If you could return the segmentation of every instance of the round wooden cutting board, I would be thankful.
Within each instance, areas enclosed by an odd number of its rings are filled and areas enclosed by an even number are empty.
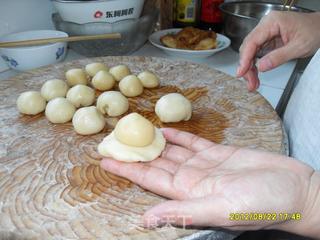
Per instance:
[[[99,167],[100,157],[97,152],[97,144],[111,131],[114,119],[107,119],[109,124],[102,133],[90,136],[80,136],[75,133],[71,123],[55,125],[48,122],[42,113],[36,116],[25,116],[18,113],[15,104],[17,98],[20,93],[27,90],[40,90],[42,84],[47,80],[55,78],[65,79],[64,74],[70,68],[83,68],[86,64],[94,62],[103,62],[109,66],[124,64],[128,65],[134,74],[147,70],[154,71],[160,78],[162,87],[152,90],[145,90],[142,96],[130,99],[130,111],[137,111],[151,120],[158,126],[174,127],[195,133],[219,143],[252,147],[280,153],[284,152],[284,136],[280,119],[270,105],[257,92],[249,93],[244,82],[203,65],[146,57],[103,57],[105,58],[86,59],[55,65],[21,74],[11,79],[0,81],[0,94],[2,102],[0,108],[0,233],[9,233],[37,239],[121,239],[174,239],[192,234],[197,231],[168,227],[152,230],[147,230],[140,227],[141,217],[145,210],[165,199],[144,190],[126,180],[104,171]],[[154,104],[163,94],[171,92],[181,92],[192,101],[194,112],[191,121],[175,124],[161,124],[154,113]]]

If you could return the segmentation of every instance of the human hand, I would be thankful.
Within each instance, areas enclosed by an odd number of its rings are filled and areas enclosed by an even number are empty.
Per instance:
[[[290,60],[298,58],[310,56],[320,47],[320,33],[318,25],[320,21],[320,13],[305,13],[289,12],[273,11],[261,19],[261,21],[244,40],[240,49],[240,62],[237,71],[237,77],[244,77],[248,82],[248,89],[251,91],[257,89],[259,86],[258,72],[264,72],[272,69]],[[255,63],[256,53],[271,42],[274,43],[274,49]]]
[[[144,221],[147,226],[150,219],[159,219],[158,224],[164,224],[168,219],[176,225],[186,224],[184,216],[191,217],[187,223],[196,226],[209,226],[222,227],[234,230],[246,230],[273,227],[278,222],[272,221],[229,221],[230,213],[301,213],[304,218],[308,218],[305,214],[309,214],[309,208],[305,206],[309,201],[310,181],[314,172],[310,167],[285,156],[234,147],[219,145],[189,133],[171,129],[162,129],[166,139],[170,142],[160,158],[148,163],[129,163],[121,162],[110,159],[106,159],[101,162],[102,168],[115,174],[129,179],[144,188],[167,198],[174,199],[160,204],[147,211],[144,216]],[[290,222],[285,222],[277,225],[283,225],[287,227]]]

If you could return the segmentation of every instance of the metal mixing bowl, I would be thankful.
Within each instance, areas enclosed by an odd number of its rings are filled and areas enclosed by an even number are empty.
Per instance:
[[[224,34],[231,39],[231,46],[234,50],[238,51],[241,44],[243,40],[259,22],[262,17],[266,15],[273,10],[284,11],[288,10],[288,7],[284,8],[282,4],[273,3],[265,2],[254,2],[244,1],[242,2],[227,2],[220,5],[220,8],[223,13],[224,17]],[[291,8],[291,11],[302,12],[312,12],[311,10],[295,6]]]

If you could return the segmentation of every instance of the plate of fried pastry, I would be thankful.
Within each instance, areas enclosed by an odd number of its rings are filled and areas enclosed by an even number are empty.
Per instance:
[[[229,38],[221,34],[216,33],[212,31],[207,31],[192,27],[187,27],[182,29],[178,28],[169,29],[158,31],[154,33],[149,37],[149,41],[155,46],[161,49],[170,55],[178,57],[187,58],[205,58],[211,56],[216,53],[225,49],[229,46],[231,42]]]

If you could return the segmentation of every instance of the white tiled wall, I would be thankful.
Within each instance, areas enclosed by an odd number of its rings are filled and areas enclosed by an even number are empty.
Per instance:
[[[51,21],[51,15],[53,11],[53,7],[50,0],[0,0],[0,37],[6,34],[16,32],[29,30],[42,29],[52,29],[54,28]],[[1,58],[0,61],[0,72],[6,69],[7,67]]]

